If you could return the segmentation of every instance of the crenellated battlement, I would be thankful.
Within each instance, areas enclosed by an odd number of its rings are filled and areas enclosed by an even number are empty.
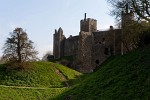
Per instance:
[[[89,18],[86,18],[86,12],[85,14],[85,18],[84,19],[80,21],[80,33],[82,31],[89,32],[93,32],[97,31],[97,20]]]
[[[86,20],[84,19],[81,20],[81,23],[90,23],[98,21],[96,19],[88,18]]]

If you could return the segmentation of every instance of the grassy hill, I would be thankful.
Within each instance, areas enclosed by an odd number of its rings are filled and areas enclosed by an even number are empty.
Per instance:
[[[113,57],[109,59],[98,68],[96,72],[87,75],[83,75],[83,74],[68,68],[61,65],[48,62],[36,62],[32,63],[33,67],[29,70],[17,71],[14,70],[8,71],[5,69],[4,65],[0,64],[0,99],[23,100],[21,99],[35,100],[39,99],[40,100],[93,100],[128,100],[126,99],[133,100],[150,100],[150,46],[144,48],[133,51],[127,54],[122,56],[120,55]],[[69,85],[69,87],[65,87],[66,85],[66,81]]]
[[[81,79],[77,78],[79,77],[83,74],[71,69],[70,69],[67,67],[49,62],[35,62],[31,63],[32,66],[33,67],[27,70],[18,71],[16,70],[8,70],[6,69],[4,64],[0,64],[0,100],[45,100],[52,99],[57,96],[69,89],[66,86],[65,82],[66,80],[70,87],[71,86],[75,84]]]
[[[76,77],[82,75],[82,74],[74,70],[73,70],[61,65],[52,63],[50,62],[33,62],[32,64],[32,68],[28,70],[24,70],[20,71],[12,70],[7,71],[4,65],[1,64],[0,67],[0,85],[16,86],[20,86],[37,87],[64,87],[64,81],[67,81],[72,80],[78,78]],[[66,80],[63,80],[62,77],[66,78]],[[58,75],[60,74],[64,76],[62,76]]]
[[[44,89],[40,88],[24,88],[8,87],[0,86],[0,100],[50,100],[56,97],[67,90],[67,88],[44,88],[46,89],[42,88]]]
[[[56,97],[56,100],[64,100],[68,97],[68,100],[149,100],[150,98],[150,47],[146,47],[143,49],[139,49],[131,52],[127,54],[126,55],[113,57],[106,61],[98,70],[87,77],[83,82],[78,85],[77,85],[66,92]]]

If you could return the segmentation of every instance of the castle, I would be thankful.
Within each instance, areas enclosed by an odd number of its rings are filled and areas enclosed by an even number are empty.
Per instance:
[[[110,26],[110,29],[106,31],[98,31],[97,28],[97,20],[89,18],[86,18],[86,13],[84,19],[80,21],[80,30],[79,35],[75,36],[71,36],[68,38],[67,38],[64,36],[62,28],[59,28],[58,31],[56,29],[54,35],[53,54],[55,59],[60,58],[64,56],[73,56],[74,60],[74,61],[72,65],[73,66],[75,67],[73,68],[81,72],[88,73],[93,72],[94,69],[101,64],[108,58],[112,55],[122,54],[126,51],[125,50],[122,44],[123,30],[123,26],[124,28],[127,23],[128,22],[132,22],[130,21],[134,19],[132,18],[134,17],[132,12],[124,12],[126,13],[122,13],[122,28],[120,29],[114,29],[113,26]]]

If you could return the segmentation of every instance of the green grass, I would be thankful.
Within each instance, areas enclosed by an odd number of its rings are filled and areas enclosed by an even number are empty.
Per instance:
[[[0,64],[0,100],[27,100],[31,100],[31,99],[35,100],[39,99],[40,100],[149,100],[150,98],[150,46],[144,48],[135,50],[125,55],[112,57],[109,59],[98,68],[96,72],[90,74],[84,75],[74,70],[68,68],[61,65],[48,62],[36,62],[32,63],[33,67],[29,70],[19,71],[11,70],[13,71],[5,71],[4,65]],[[68,81],[72,86],[68,88],[64,88],[64,85],[59,75],[56,74],[55,69],[57,69],[66,77]],[[35,87],[33,88],[20,88],[17,86],[24,86]],[[16,87],[7,87],[4,85],[12,85]],[[54,88],[48,88],[50,87],[56,87]]]
[[[64,66],[65,67],[61,67],[62,65],[57,64],[55,63],[56,64],[52,64],[63,73],[68,80],[68,82],[71,86],[78,83],[83,80],[83,74],[72,69],[68,69],[70,68]],[[85,78],[85,75],[84,76]]]
[[[23,88],[7,87],[0,86],[0,100],[51,100],[55,97],[63,92],[64,92],[68,89],[66,88],[56,88],[40,89],[29,89],[25,88],[27,89]]]
[[[150,47],[146,47],[146,48],[133,51],[127,54],[126,55],[113,57],[108,60],[95,72],[90,75],[83,81],[78,85],[75,86],[66,92],[56,97],[56,100],[66,100],[64,99],[69,98],[72,100],[149,100],[150,98]]]
[[[31,63],[32,66],[33,67],[27,70],[18,71],[16,70],[11,70],[7,71],[4,64],[0,64],[0,100],[50,100],[56,97],[64,92],[70,88],[63,87],[65,86],[63,81],[59,75],[55,72],[55,69],[57,69],[66,77],[68,81],[72,80],[76,80],[77,76],[79,77],[83,73],[80,73],[67,67],[49,62],[35,62]],[[75,81],[74,84],[76,84]]]
[[[72,63],[73,59],[73,56],[65,56],[63,57],[62,57],[58,59],[51,60],[51,62],[55,62],[64,60],[71,61]]]
[[[55,72],[55,68],[58,68],[63,74],[67,76],[68,80],[70,80],[76,78],[76,76],[81,75],[83,75],[82,74],[74,70],[72,70],[68,68],[61,65],[56,64],[49,62],[33,62],[32,64],[32,68],[28,70],[17,71],[15,70],[6,71],[4,65],[0,65],[0,85],[4,85],[17,86],[22,86],[39,87],[63,87],[64,85],[62,80],[60,76]],[[72,74],[69,74],[70,73]]]

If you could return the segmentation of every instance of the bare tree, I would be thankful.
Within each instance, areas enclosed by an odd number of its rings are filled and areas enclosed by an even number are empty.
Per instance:
[[[107,0],[111,5],[113,8],[112,12],[111,10],[111,15],[115,16],[117,19],[121,17],[121,12],[124,11],[128,11],[128,10],[130,11],[131,10],[135,13],[137,20],[145,19],[146,21],[150,22],[150,0]]]
[[[18,62],[19,63],[27,61],[36,60],[37,58],[36,56],[38,53],[33,46],[33,42],[30,40],[29,39],[27,33],[21,28],[17,28],[12,32],[10,34],[10,38],[7,38],[7,39],[4,45],[3,50],[4,48],[3,55],[3,59],[4,57],[6,61]]]

